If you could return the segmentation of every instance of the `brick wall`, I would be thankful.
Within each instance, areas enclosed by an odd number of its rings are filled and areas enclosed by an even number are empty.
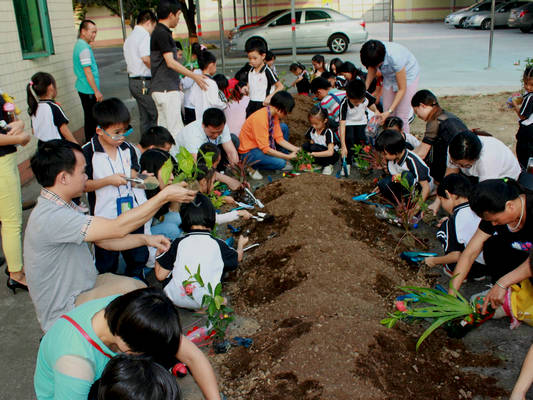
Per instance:
[[[31,131],[30,119],[26,111],[27,107],[26,98],[26,86],[33,74],[39,71],[49,72],[56,78],[58,94],[57,100],[62,106],[70,121],[69,126],[72,132],[80,129],[83,124],[83,112],[78,95],[74,87],[75,79],[72,67],[72,51],[76,38],[76,29],[74,24],[72,8],[72,0],[48,0],[48,8],[53,39],[56,54],[46,57],[42,57],[31,60],[23,60],[13,5],[13,0],[0,0],[0,33],[3,39],[0,48],[0,57],[2,61],[0,71],[0,88],[4,91],[15,97],[15,102],[22,112],[19,116],[25,123],[27,131]],[[36,149],[36,141],[34,137],[31,143],[24,147],[19,147],[18,156],[22,178],[27,180],[32,175],[27,172],[28,163],[23,161],[28,160]]]

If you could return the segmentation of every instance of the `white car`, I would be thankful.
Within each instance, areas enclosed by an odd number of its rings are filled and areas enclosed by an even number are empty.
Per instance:
[[[530,3],[529,1],[511,1],[500,5],[495,8],[495,18],[494,25],[495,27],[502,26],[508,26],[508,20],[510,16],[511,9],[521,7]],[[480,28],[484,30],[490,29],[491,23],[491,10],[477,13],[467,18],[464,24],[464,28]]]
[[[348,48],[349,44],[365,42],[368,38],[368,34],[364,20],[352,18],[330,9],[324,8],[299,8],[295,10],[296,22],[296,48],[314,48],[329,47],[331,51],[336,54],[344,53]],[[288,49],[292,48],[291,11],[287,10],[278,10],[271,13],[254,24],[248,24],[234,28],[230,34],[230,51],[244,51],[249,40],[261,39],[269,50]]]
[[[469,7],[456,11],[446,16],[444,22],[448,25],[452,25],[456,28],[464,28],[465,23],[469,17],[481,12],[491,10],[491,0],[483,0],[474,4]],[[496,0],[496,6],[502,5],[503,1],[501,0]]]

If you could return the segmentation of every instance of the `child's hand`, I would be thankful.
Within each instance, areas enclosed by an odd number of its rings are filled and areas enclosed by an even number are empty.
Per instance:
[[[343,158],[347,157],[348,151],[346,147],[347,146],[342,146],[341,149],[341,157]]]
[[[126,179],[124,174],[117,173],[108,177],[109,186],[110,185],[118,187],[122,185],[126,185],[127,183]]]
[[[436,227],[439,227],[440,228],[445,221],[449,219],[449,217],[444,217],[440,219],[436,225]]]
[[[268,95],[270,96],[267,96],[263,102],[264,107],[265,106],[269,105],[272,97],[272,95]]]
[[[235,200],[232,196],[225,196],[222,198],[226,204],[236,205],[237,204]]]
[[[440,208],[440,201],[436,200],[428,206],[428,210],[430,210],[434,215],[438,215],[437,214]]]
[[[239,249],[243,249],[245,245],[249,242],[249,237],[242,235],[241,235],[238,240],[238,247]]]
[[[242,218],[245,220],[247,220],[251,218],[252,216],[252,214],[246,210],[240,209],[242,210],[237,210],[237,214]]]
[[[435,257],[425,257],[424,260],[425,264],[430,267],[433,267],[437,265],[438,264],[434,262]]]

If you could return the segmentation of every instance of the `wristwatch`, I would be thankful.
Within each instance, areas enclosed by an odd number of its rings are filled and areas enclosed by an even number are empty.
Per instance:
[[[386,111],[391,114],[395,111],[391,108],[390,108]]]

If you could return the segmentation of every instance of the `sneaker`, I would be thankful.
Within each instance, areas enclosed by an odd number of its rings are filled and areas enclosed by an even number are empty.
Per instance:
[[[283,171],[292,171],[293,169],[292,163],[288,162],[286,162],[285,166],[280,170]]]
[[[333,171],[333,165],[328,165],[324,167],[322,171],[322,174],[327,175],[332,175]]]
[[[255,180],[259,180],[263,179],[263,177],[259,172],[258,170],[250,169],[248,172],[251,179]]]

